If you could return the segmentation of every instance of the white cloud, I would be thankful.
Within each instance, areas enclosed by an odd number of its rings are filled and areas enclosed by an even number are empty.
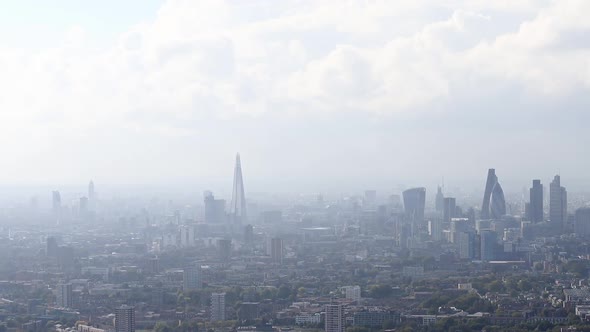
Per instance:
[[[590,87],[590,43],[575,38],[590,30],[590,21],[586,16],[590,9],[588,1],[563,1],[552,3],[533,1],[452,1],[436,5],[429,1],[214,1],[170,0],[163,5],[154,21],[142,23],[121,34],[119,40],[108,48],[97,49],[82,27],[73,27],[60,45],[39,51],[0,49],[0,90],[0,140],[20,139],[34,145],[58,133],[76,138],[104,128],[135,131],[161,137],[186,137],[200,134],[196,125],[207,121],[273,114],[304,114],[356,112],[379,116],[411,113],[431,109],[441,110],[441,104],[452,103],[459,96],[471,94],[493,94],[502,86],[520,86],[533,98],[560,98]],[[505,16],[518,22],[509,32],[503,23]]]

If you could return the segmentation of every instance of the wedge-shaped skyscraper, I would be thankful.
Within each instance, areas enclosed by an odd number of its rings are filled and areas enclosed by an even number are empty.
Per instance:
[[[502,216],[506,214],[506,207],[504,195],[502,188],[495,173],[495,169],[489,169],[488,172],[482,205],[481,214],[481,219],[498,219]]]
[[[239,152],[236,157],[236,162],[234,172],[233,191],[231,203],[230,208],[230,216],[232,223],[236,224],[247,223],[246,200],[244,190],[243,180],[242,173],[240,157]]]

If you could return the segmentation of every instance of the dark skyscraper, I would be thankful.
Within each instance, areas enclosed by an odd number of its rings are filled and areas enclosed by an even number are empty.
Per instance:
[[[560,181],[560,176],[555,174],[554,180],[550,183],[549,212],[550,222],[557,227],[563,227],[567,219],[567,192],[565,188],[561,186]]]
[[[489,169],[484,192],[484,198],[482,204],[481,219],[497,219],[506,214],[506,205],[503,190],[501,186],[495,173],[495,169]]]
[[[232,199],[230,209],[230,216],[233,223],[239,224],[247,221],[246,202],[243,181],[241,165],[240,157],[239,152],[236,156],[236,161],[234,173],[233,190]]]
[[[404,208],[405,212],[407,218],[414,223],[421,223],[424,219],[425,199],[426,189],[422,187],[418,188],[414,188],[403,191]]]
[[[534,223],[538,223],[543,221],[544,217],[543,206],[543,186],[540,180],[535,179],[530,189],[530,198],[529,213],[530,221]]]
[[[435,208],[437,212],[444,212],[444,197],[441,186],[438,186],[437,192],[435,200]]]
[[[576,210],[575,215],[575,232],[576,236],[581,237],[586,237],[590,236],[590,208],[581,208]]]
[[[443,206],[443,218],[445,222],[450,222],[452,218],[456,217],[455,216],[456,206],[456,199],[451,197],[445,197],[443,201],[444,201]]]

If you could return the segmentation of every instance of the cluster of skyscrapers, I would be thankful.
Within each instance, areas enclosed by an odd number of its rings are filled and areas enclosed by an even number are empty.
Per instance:
[[[549,216],[548,221],[555,229],[564,230],[567,222],[567,190],[561,185],[560,176],[555,174],[554,178],[550,184],[549,197]],[[525,212],[524,219],[536,224],[545,221],[544,198],[544,188],[540,179],[535,179],[529,191],[530,195],[529,202],[525,204]]]

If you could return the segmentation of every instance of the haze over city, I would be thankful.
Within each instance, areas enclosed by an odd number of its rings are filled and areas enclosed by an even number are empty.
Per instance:
[[[411,332],[590,331],[590,185],[587,125],[590,121],[590,1],[370,0],[0,0],[0,192],[0,332]]]

